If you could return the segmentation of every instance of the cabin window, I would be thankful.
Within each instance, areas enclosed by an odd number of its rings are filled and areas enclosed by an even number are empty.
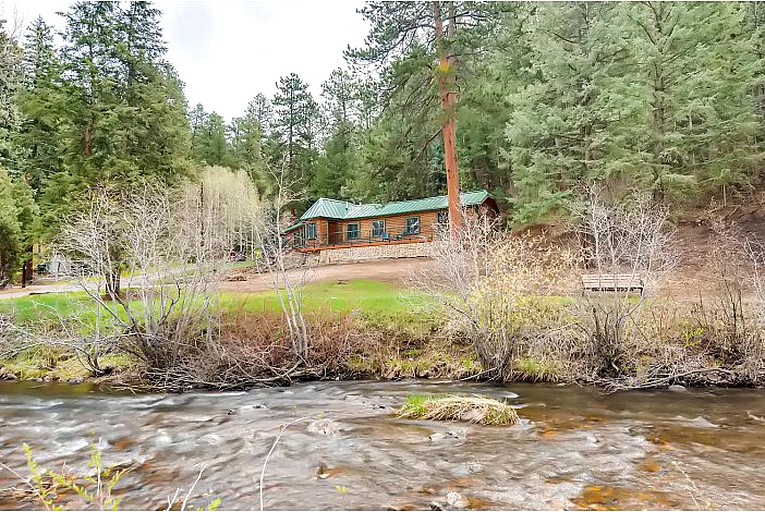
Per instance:
[[[439,211],[437,214],[437,223],[441,225],[448,225],[448,212],[446,211]]]
[[[372,223],[372,237],[382,237],[385,232],[385,220],[373,220]]]
[[[420,234],[420,217],[411,217],[406,219],[406,234]]]
[[[358,239],[360,236],[360,228],[359,223],[348,223],[346,229],[346,238],[349,240]]]
[[[305,225],[305,236],[306,240],[313,240],[317,238],[317,225],[314,221]]]

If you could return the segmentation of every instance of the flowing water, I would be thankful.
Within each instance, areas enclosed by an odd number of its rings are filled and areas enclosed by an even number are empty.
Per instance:
[[[595,389],[570,386],[512,384],[504,387],[481,384],[424,382],[325,382],[237,393],[192,393],[180,395],[120,395],[103,393],[82,385],[4,382],[0,383],[0,461],[23,474],[27,474],[21,442],[30,442],[40,465],[59,469],[64,462],[81,472],[87,469],[90,434],[94,433],[108,463],[131,464],[135,467],[120,483],[124,508],[160,509],[167,506],[167,497],[180,487],[183,497],[205,463],[206,467],[194,491],[193,505],[203,507],[218,496],[224,509],[259,509],[259,481],[264,462],[282,425],[304,418],[286,429],[268,461],[264,481],[264,500],[266,509],[429,509],[433,504],[474,509],[666,509],[670,508],[765,509],[765,391],[716,389],[603,394]],[[464,424],[396,419],[394,411],[410,393],[477,393],[507,400],[518,407],[522,422],[512,427],[483,427]],[[6,492],[0,508],[40,508]],[[0,469],[0,487],[18,486],[18,478]],[[320,420],[319,429],[308,427],[315,420]]]

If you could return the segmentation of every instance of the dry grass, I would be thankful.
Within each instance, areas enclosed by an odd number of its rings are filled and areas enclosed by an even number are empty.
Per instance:
[[[446,421],[463,421],[482,425],[503,426],[515,424],[518,420],[518,416],[515,410],[505,402],[501,402],[493,399],[476,396],[430,396],[415,395],[407,397],[404,405],[397,415],[401,418],[407,418]]]

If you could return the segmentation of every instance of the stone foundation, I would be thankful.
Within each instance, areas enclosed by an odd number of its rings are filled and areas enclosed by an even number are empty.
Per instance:
[[[429,250],[430,242],[422,242],[418,243],[365,246],[332,249],[327,249],[320,251],[319,263],[322,264],[361,261],[391,258],[401,258],[424,257],[429,255]]]

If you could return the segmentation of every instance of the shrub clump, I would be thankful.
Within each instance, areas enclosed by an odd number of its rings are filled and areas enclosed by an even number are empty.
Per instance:
[[[455,395],[437,396],[412,395],[407,397],[405,403],[398,414],[398,418],[407,418],[446,421],[463,421],[483,425],[502,426],[515,424],[518,420],[518,416],[515,410],[505,402],[478,396],[459,396]]]

